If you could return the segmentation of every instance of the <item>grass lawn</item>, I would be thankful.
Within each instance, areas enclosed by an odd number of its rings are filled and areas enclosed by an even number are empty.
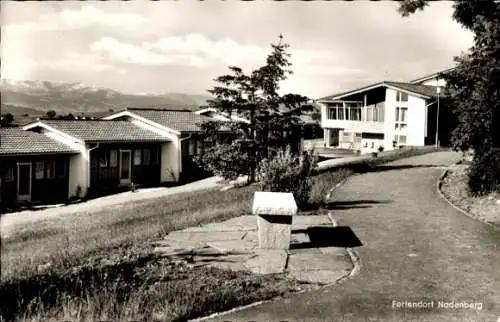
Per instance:
[[[2,270],[2,280],[17,276],[27,276],[32,272],[36,272],[39,265],[51,262],[52,265],[66,267],[75,264],[75,259],[85,258],[90,255],[109,254],[110,249],[117,251],[146,243],[151,240],[158,239],[172,231],[213,221],[221,221],[234,217],[250,213],[253,193],[259,188],[255,185],[221,192],[217,189],[186,193],[132,203],[126,203],[122,205],[87,213],[73,214],[51,218],[31,224],[27,224],[17,228],[16,232],[2,239],[2,254],[1,258]]]
[[[493,192],[488,195],[480,197],[473,197],[468,194],[468,188],[467,183],[468,179],[467,175],[468,165],[457,165],[452,168],[444,179],[441,188],[443,193],[453,204],[466,211],[471,215],[482,221],[496,225],[500,227],[500,192]]]

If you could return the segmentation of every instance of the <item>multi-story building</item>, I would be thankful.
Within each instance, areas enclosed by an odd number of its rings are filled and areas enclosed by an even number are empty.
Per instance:
[[[438,114],[440,102],[442,110],[445,97],[443,90],[445,83],[442,75],[452,69],[449,69],[408,82],[384,81],[364,87],[325,97],[317,101],[321,107],[321,125],[324,130],[324,142],[326,147],[350,149],[363,153],[376,152],[381,146],[385,150],[406,146],[421,146],[435,144],[437,140],[448,140],[448,134],[439,131],[439,139],[436,134],[437,127],[442,125],[437,119],[441,121],[448,112],[443,110]]]

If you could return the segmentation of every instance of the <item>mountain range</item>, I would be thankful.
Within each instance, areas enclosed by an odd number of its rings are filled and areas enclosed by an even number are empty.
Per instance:
[[[47,81],[15,81],[1,78],[0,82],[2,114],[10,113],[14,115],[15,120],[24,119],[28,120],[45,115],[47,111],[54,110],[58,116],[70,113],[75,115],[99,113],[118,110],[128,107],[143,107],[174,109],[182,109],[197,110],[211,97],[207,95],[178,93],[150,94],[127,94],[114,90],[76,82],[72,83],[59,83]]]

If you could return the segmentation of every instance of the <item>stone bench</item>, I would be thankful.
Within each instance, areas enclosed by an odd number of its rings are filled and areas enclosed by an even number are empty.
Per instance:
[[[258,228],[259,248],[266,249],[289,249],[290,245],[291,228],[293,215],[297,214],[297,207],[292,193],[272,192],[255,192],[253,202],[252,213],[258,216],[257,220]]]

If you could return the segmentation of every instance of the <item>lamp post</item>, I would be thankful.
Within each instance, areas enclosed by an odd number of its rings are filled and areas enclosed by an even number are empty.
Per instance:
[[[437,107],[436,124],[435,143],[436,148],[439,148],[438,134],[439,128],[439,116],[440,104],[439,106],[440,90],[441,90],[439,86],[439,78],[436,79],[437,103]]]

